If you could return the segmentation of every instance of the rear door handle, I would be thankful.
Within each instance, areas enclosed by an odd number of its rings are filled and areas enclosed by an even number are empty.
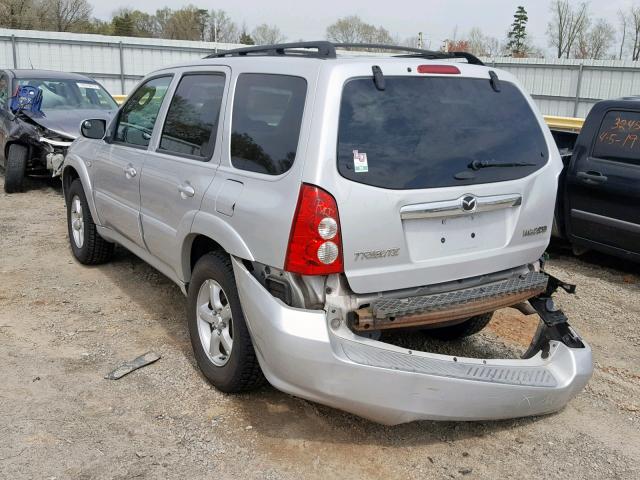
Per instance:
[[[608,177],[599,172],[590,171],[586,172],[577,172],[577,178],[581,180],[584,183],[592,185],[598,185],[607,182]]]
[[[195,190],[192,185],[188,182],[185,182],[185,183],[178,186],[178,190],[182,198],[185,199],[189,197],[193,197],[195,194]]]
[[[137,173],[136,169],[134,168],[132,164],[128,164],[124,169],[125,176],[129,179],[136,177]]]

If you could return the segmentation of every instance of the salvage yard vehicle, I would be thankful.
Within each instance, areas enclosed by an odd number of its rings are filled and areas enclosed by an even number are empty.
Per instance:
[[[26,175],[59,175],[67,148],[80,133],[80,124],[87,117],[109,119],[117,109],[117,105],[111,96],[100,84],[83,75],[53,71],[32,70],[8,70],[0,71],[0,164],[5,169],[5,181],[4,188],[7,193],[20,192],[23,187],[23,182]]]
[[[552,131],[565,164],[559,187],[555,234],[569,241],[577,254],[590,249],[638,262],[640,257],[640,97],[633,97],[599,102],[592,109],[586,119],[580,133],[559,129]]]
[[[533,103],[510,74],[488,68],[469,53],[444,53],[375,45],[396,55],[344,56],[337,49],[372,47],[317,42],[246,48],[215,54],[196,62],[155,71],[142,80],[109,125],[102,119],[88,119],[69,151],[63,173],[70,245],[75,258],[85,265],[108,262],[117,243],[142,258],[179,285],[188,298],[188,324],[195,357],[204,375],[222,392],[240,392],[260,385],[264,378],[280,390],[389,425],[421,419],[466,420],[519,417],[557,411],[582,390],[592,374],[592,353],[551,300],[555,289],[575,290],[544,272],[543,254],[549,242],[555,198],[548,185],[556,185],[562,164],[550,132]],[[384,341],[381,331],[393,329],[427,329],[440,338],[454,339],[472,335],[486,326],[495,310],[511,306],[540,317],[539,329],[522,359],[474,359],[409,350]]]

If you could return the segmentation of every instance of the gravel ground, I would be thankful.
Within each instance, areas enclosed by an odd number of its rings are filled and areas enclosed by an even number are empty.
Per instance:
[[[247,395],[225,395],[211,388],[195,366],[184,318],[185,301],[177,286],[121,248],[110,265],[87,269],[72,260],[67,241],[64,206],[57,183],[32,180],[26,193],[0,196],[0,363],[0,479],[259,478],[271,479],[327,478],[640,478],[640,331],[640,268],[598,254],[576,259],[561,248],[552,251],[549,271],[580,286],[577,296],[558,294],[558,300],[594,351],[597,369],[587,389],[559,413],[543,417],[497,422],[418,422],[390,428],[280,393],[269,386]],[[400,336],[396,341],[434,350],[473,356],[515,356],[525,348],[535,328],[535,320],[510,310],[500,311],[485,332],[470,340],[444,345],[420,335]],[[115,382],[102,377],[121,363],[152,349],[163,356],[159,361]]]

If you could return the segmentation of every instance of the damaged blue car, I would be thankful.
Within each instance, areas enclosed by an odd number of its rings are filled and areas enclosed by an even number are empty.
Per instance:
[[[60,173],[66,151],[76,137],[80,136],[80,123],[87,118],[99,118],[107,120],[116,112],[118,105],[111,96],[99,83],[84,75],[53,71],[29,69],[25,70],[0,70],[0,164],[4,169],[5,178],[4,187],[6,193],[22,192],[25,176],[30,175],[56,175]]]

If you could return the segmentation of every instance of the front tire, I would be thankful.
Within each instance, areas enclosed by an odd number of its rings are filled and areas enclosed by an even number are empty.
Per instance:
[[[211,252],[201,257],[195,265],[188,293],[188,322],[191,341],[195,357],[199,367],[207,379],[219,390],[229,393],[234,393],[251,390],[263,384],[264,380],[245,321],[229,256],[222,252]]]
[[[492,318],[493,312],[481,315],[475,316],[461,323],[445,327],[431,329],[426,332],[431,336],[443,340],[454,340],[464,338],[478,333],[487,326]]]
[[[26,173],[28,150],[25,146],[18,144],[13,144],[9,146],[8,154],[6,160],[4,189],[6,193],[14,193],[23,191],[24,181]]]
[[[103,239],[98,233],[90,211],[84,190],[80,179],[76,179],[72,182],[67,194],[67,215],[68,231],[71,248],[74,256],[80,263],[87,265],[95,265],[108,262],[113,257],[114,244]]]

